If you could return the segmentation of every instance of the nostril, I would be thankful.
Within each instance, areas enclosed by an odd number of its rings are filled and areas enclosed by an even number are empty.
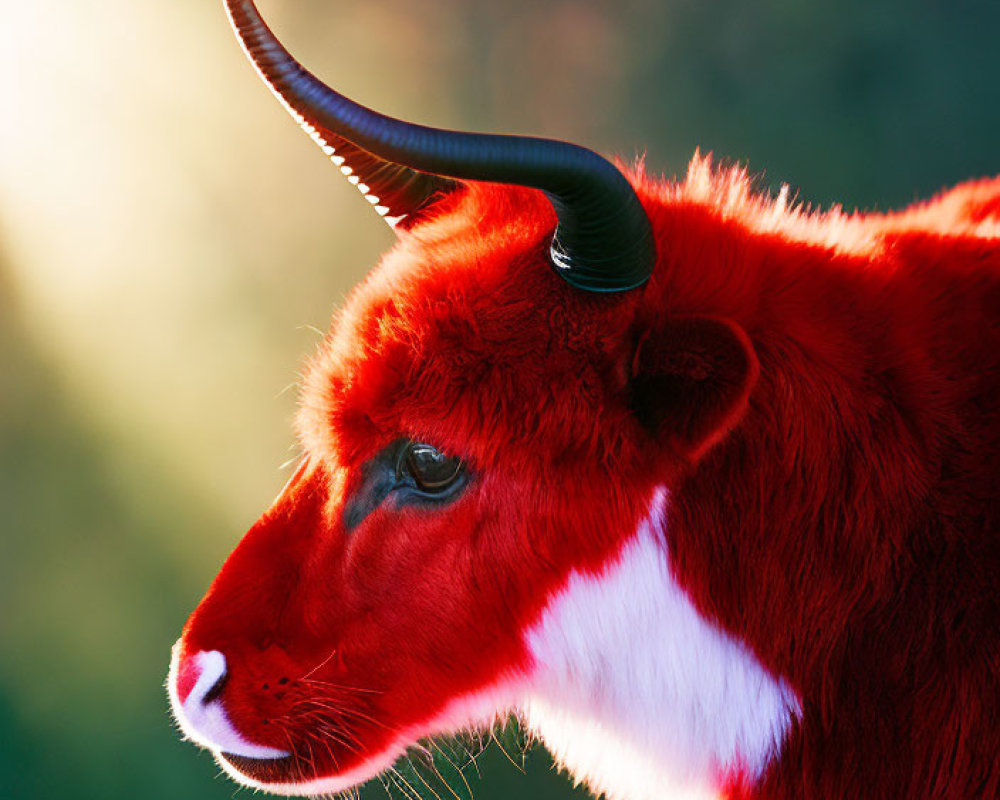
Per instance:
[[[207,705],[220,695],[224,687],[228,673],[224,672],[216,679],[214,684],[207,689],[201,699],[202,705]]]
[[[177,681],[178,696],[182,704],[193,703],[206,706],[220,695],[224,687],[227,675],[226,661],[224,655],[218,651],[202,651],[182,660],[178,670]]]

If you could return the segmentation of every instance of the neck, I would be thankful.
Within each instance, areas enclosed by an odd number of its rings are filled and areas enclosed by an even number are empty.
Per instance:
[[[664,535],[666,491],[657,490],[648,515],[614,561],[599,574],[573,573],[526,637],[536,663],[531,695],[525,705],[526,720],[564,767],[594,790],[617,800],[657,800],[664,797],[717,798],[733,781],[756,781],[779,752],[794,716],[800,715],[799,702],[788,685],[768,672],[745,644],[733,638],[699,614],[672,575]]]

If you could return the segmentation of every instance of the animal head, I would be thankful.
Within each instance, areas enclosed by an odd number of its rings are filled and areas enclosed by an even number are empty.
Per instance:
[[[809,645],[802,632],[839,620],[840,606],[824,618],[819,603],[840,590],[850,606],[862,595],[842,569],[887,557],[885,546],[835,538],[812,554],[797,536],[800,524],[823,517],[822,495],[845,441],[808,418],[808,409],[836,401],[856,353],[831,314],[801,302],[820,291],[832,307],[848,302],[831,264],[862,264],[878,248],[873,227],[849,229],[840,248],[820,247],[825,222],[753,198],[739,172],[717,173],[697,159],[686,185],[660,183],[565,142],[444,132],[385,118],[344,98],[306,72],[273,37],[250,0],[226,0],[235,30],[261,76],[306,131],[398,233],[398,242],[348,300],[304,375],[297,427],[305,457],[279,496],[229,557],[174,648],[168,687],[175,714],[186,735],[211,750],[237,781],[282,794],[338,792],[384,771],[417,739],[488,723],[507,710],[519,711],[565,763],[598,790],[624,797],[658,797],[666,785],[711,793],[759,780],[801,720],[803,688],[824,683],[821,666],[837,655],[828,639]],[[773,541],[759,536],[778,482],[799,460],[818,485],[789,485],[789,518],[775,522]],[[777,273],[798,271],[794,290],[767,298],[762,286]],[[760,352],[791,367],[778,375],[760,373]],[[766,276],[732,268],[736,251],[742,263],[776,265]],[[786,631],[765,635],[771,613],[789,621]],[[906,442],[880,455],[910,464]],[[777,307],[779,331],[754,330]],[[745,467],[767,457],[779,465],[770,472]],[[676,537],[676,564],[667,556],[666,528]],[[866,410],[856,410],[860,433],[871,421]]]

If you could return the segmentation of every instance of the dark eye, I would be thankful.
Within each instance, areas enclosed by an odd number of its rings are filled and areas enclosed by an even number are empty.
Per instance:
[[[455,484],[462,474],[463,466],[459,458],[449,457],[430,445],[410,442],[403,448],[398,467],[400,472],[410,476],[418,489],[429,494],[440,494],[445,492]]]

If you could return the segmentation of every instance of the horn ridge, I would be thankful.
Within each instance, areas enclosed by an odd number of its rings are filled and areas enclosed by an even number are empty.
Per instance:
[[[261,78],[287,111],[374,208],[393,227],[408,228],[420,217],[420,212],[439,196],[452,190],[456,184],[444,176],[422,172],[386,159],[359,146],[317,119],[310,107],[310,97],[322,94],[326,87],[290,55],[263,20],[253,2],[227,0],[226,8],[231,24],[244,51]]]
[[[650,277],[656,258],[652,227],[636,193],[621,171],[606,159],[585,147],[553,139],[451,131],[405,122],[368,109],[326,86],[291,57],[263,22],[252,0],[225,0],[238,37],[263,78],[313,138],[318,138],[344,153],[390,162],[401,172],[391,172],[400,187],[409,187],[415,210],[425,207],[434,194],[451,188],[441,177],[524,185],[545,191],[559,219],[550,249],[552,263],[559,274],[577,288],[597,292],[625,291],[642,285]],[[352,172],[355,166],[345,161],[347,169]]]

